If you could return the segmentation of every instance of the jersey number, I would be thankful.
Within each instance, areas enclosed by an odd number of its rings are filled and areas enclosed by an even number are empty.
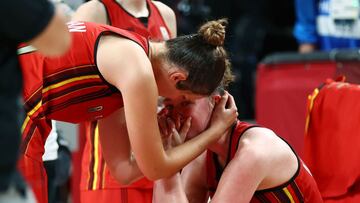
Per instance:
[[[85,23],[81,22],[68,22],[67,25],[70,33],[71,32],[86,32],[86,28]]]

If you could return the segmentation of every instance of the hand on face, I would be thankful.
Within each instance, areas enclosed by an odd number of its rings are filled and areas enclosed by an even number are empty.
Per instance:
[[[167,112],[168,111],[165,107],[163,110],[159,112],[158,117],[158,121],[161,134],[164,148],[168,149],[183,143],[190,128],[191,124],[191,117],[188,117],[185,122],[181,123],[181,119],[179,115],[175,118],[170,118]]]
[[[212,114],[210,127],[213,127],[217,129],[222,132],[223,132],[229,128],[236,120],[238,115],[237,110],[237,108],[235,104],[234,99],[228,92],[225,92],[220,101],[216,105]]]

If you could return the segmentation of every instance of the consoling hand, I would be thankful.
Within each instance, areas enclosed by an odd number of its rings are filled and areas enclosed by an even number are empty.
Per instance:
[[[166,109],[164,109],[158,113],[158,122],[162,140],[164,148],[168,149],[181,144],[185,141],[186,136],[190,128],[191,124],[191,117],[187,118],[185,122],[181,123],[181,119],[179,116],[175,118],[175,120],[171,118],[166,115]]]
[[[212,114],[211,123],[211,127],[215,127],[217,129],[227,130],[236,120],[238,115],[237,108],[235,104],[234,98],[226,91],[224,95],[222,97],[218,104],[216,104],[215,108]]]

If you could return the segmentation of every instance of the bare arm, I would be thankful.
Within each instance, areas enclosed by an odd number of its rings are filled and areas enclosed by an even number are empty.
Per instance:
[[[228,98],[227,94],[216,107],[211,127],[196,137],[181,145],[165,151],[162,143],[156,115],[158,93],[151,65],[144,51],[132,41],[117,38],[112,36],[106,36],[100,40],[97,58],[99,70],[107,81],[116,87],[121,91],[123,98],[127,128],[131,145],[139,167],[146,177],[153,180],[169,176],[177,172],[206,149],[207,145],[219,138],[224,131],[235,121],[237,115],[235,106],[232,99],[230,102],[231,109],[224,109]]]
[[[180,175],[181,174],[177,173],[176,174],[168,178],[161,179],[154,182],[153,199],[153,203],[171,202],[182,203],[188,203],[185,192],[182,185]]]
[[[104,24],[108,24],[108,21],[106,11],[104,6],[100,1],[96,0],[91,0],[81,5],[76,11],[73,15],[72,20],[75,21],[85,21],[99,23]]]
[[[206,169],[206,152],[204,152],[204,153],[194,160],[183,169],[181,173],[181,177],[186,195],[190,203],[205,203],[207,202],[209,197],[208,193],[206,175],[207,174]]]
[[[208,203],[208,193],[206,183],[206,169],[205,167],[206,153],[203,153],[189,164],[182,170],[181,175],[177,174],[171,177],[162,179],[155,181],[154,186],[154,203],[161,202],[168,202],[187,203],[191,202],[196,203]]]
[[[159,1],[153,1],[154,4],[158,9],[171,33],[169,34],[171,34],[170,38],[174,38],[178,35],[177,34],[176,17],[174,11],[169,7],[163,3]]]
[[[211,203],[224,202],[244,203],[250,201],[256,190],[271,188],[282,184],[291,179],[296,172],[298,166],[296,157],[288,145],[278,137],[269,129],[256,127],[248,130],[243,134],[239,142],[239,146],[234,158],[233,158],[225,169],[222,175],[218,186]]]
[[[266,159],[262,158],[264,154],[259,153],[259,150],[255,150],[252,146],[248,146],[245,141],[244,143],[240,143],[239,148],[243,148],[237,152],[234,158],[228,165],[225,169],[222,175],[217,188],[215,194],[212,199],[212,203],[223,202],[245,203],[250,202],[251,199],[258,186],[265,176],[266,170],[264,166]]]
[[[118,110],[109,116],[103,119],[99,120],[99,128],[100,140],[102,148],[102,152],[105,160],[113,177],[118,181],[123,184],[129,184],[144,176],[137,165],[135,160],[130,158],[131,156],[131,151],[129,139],[126,127],[125,117],[123,109]]]
[[[65,18],[61,12],[60,9],[56,9],[55,13],[46,28],[38,35],[27,43],[33,46],[39,51],[43,54],[49,56],[56,56],[65,53],[70,46],[71,42],[71,37],[69,32],[65,23]]]

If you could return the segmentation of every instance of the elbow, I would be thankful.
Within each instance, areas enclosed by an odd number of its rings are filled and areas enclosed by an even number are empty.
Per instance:
[[[72,39],[70,33],[66,30],[63,35],[62,35],[60,40],[52,40],[52,44],[46,52],[45,50],[47,56],[60,56],[66,53],[69,49],[71,45],[72,41]]]
[[[55,45],[54,46],[53,48],[48,50],[45,55],[49,57],[56,57],[64,55],[69,48],[70,46],[70,40],[63,40],[64,43],[63,44],[59,44]]]
[[[33,46],[42,54],[46,56],[53,57],[60,56],[66,53],[69,49],[72,43],[72,38],[70,33],[68,30],[67,26],[64,21],[60,20],[60,17],[56,16],[54,18],[45,29],[40,34],[30,41],[29,40],[29,44]]]
[[[145,174],[145,177],[151,181],[155,181],[161,179],[162,177],[157,174]]]
[[[66,31],[63,37],[63,40],[56,46],[58,47],[54,49],[56,53],[52,53],[55,55],[62,55],[64,54],[69,50],[72,43],[72,38],[69,32]]]
[[[130,175],[131,174],[125,173],[121,173],[117,172],[119,173],[111,173],[113,177],[114,177],[116,181],[122,185],[129,185],[136,181],[137,180]]]
[[[166,159],[160,160],[162,159],[157,159],[157,162],[149,163],[146,165],[139,166],[139,167],[143,174],[146,178],[152,181],[155,181],[160,179],[169,177],[178,172]]]
[[[134,182],[131,178],[119,175],[113,177],[122,185],[129,185],[133,183]]]
[[[123,166],[119,166],[113,168],[109,167],[111,175],[121,184],[124,185],[129,185],[133,183],[139,179],[143,177],[143,174],[139,171],[137,167],[131,167],[128,169],[126,168],[130,166],[125,167]],[[114,169],[116,170],[111,170]]]

